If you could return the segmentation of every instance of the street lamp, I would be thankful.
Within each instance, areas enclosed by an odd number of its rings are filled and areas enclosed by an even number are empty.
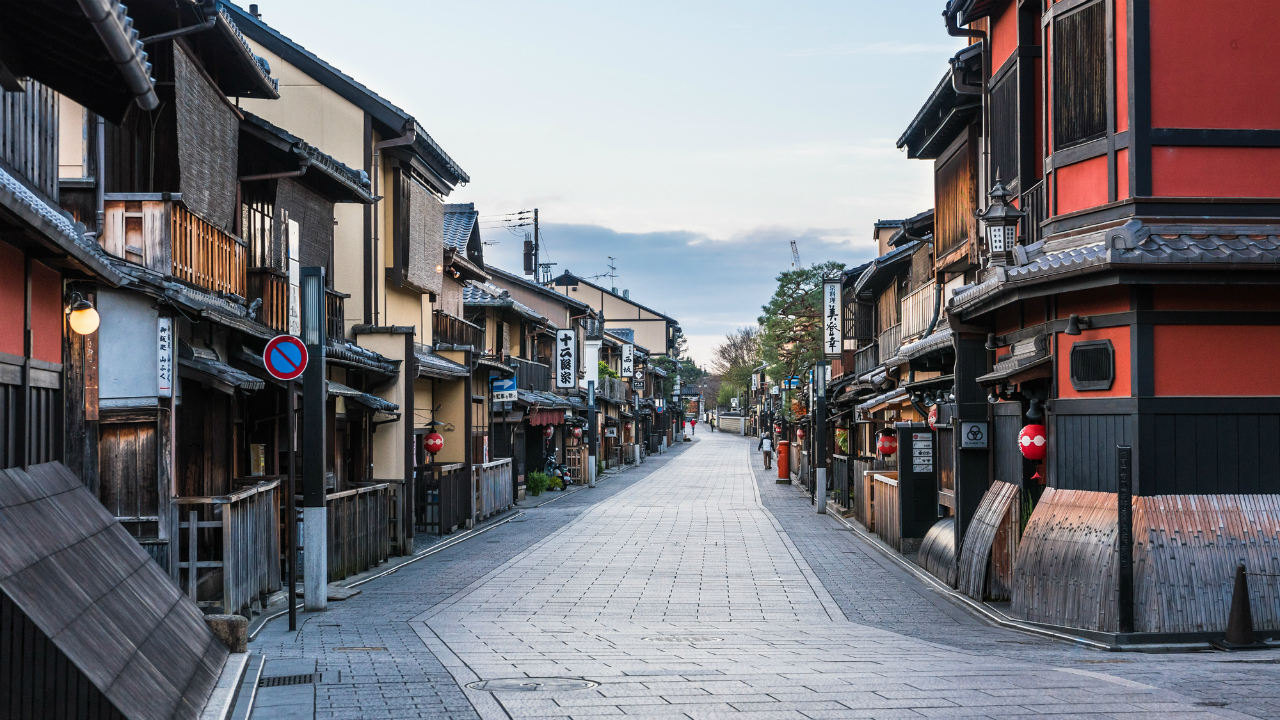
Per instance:
[[[985,223],[990,266],[1004,266],[1010,263],[1013,249],[1016,244],[1018,223],[1026,217],[1026,213],[1009,204],[1009,200],[1015,196],[1008,190],[997,177],[989,196],[991,202],[985,212],[978,214],[979,219]]]
[[[98,329],[100,322],[100,317],[93,305],[78,292],[74,292],[68,311],[68,322],[73,331],[82,335],[90,335]]]

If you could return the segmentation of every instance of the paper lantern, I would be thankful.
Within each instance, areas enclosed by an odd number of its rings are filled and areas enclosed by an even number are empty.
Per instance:
[[[939,414],[938,406],[935,404],[930,409],[928,416],[928,424],[931,429],[936,429],[936,424],[938,420]]]
[[[805,436],[805,430],[802,428],[798,428],[796,432],[797,436],[797,438],[802,440]]]
[[[1018,439],[1019,449],[1026,458],[1032,460],[1041,460],[1045,458],[1047,450],[1047,441],[1045,425],[1032,424],[1024,427],[1019,434]]]
[[[895,454],[898,446],[896,435],[886,431],[882,432],[878,435],[876,447],[879,454],[887,457]]]
[[[553,437],[554,433],[554,426],[550,425],[547,425],[543,432],[545,438],[549,439]]]
[[[580,439],[582,435],[582,427],[574,427],[572,431],[574,438]]]
[[[444,443],[443,437],[439,433],[432,432],[425,437],[424,442],[424,446],[427,452],[433,455],[437,454],[442,450]]]

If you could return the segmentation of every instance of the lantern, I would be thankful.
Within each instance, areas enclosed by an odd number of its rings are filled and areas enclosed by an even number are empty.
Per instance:
[[[805,436],[805,430],[802,428],[798,428],[796,432],[797,438],[803,440]]]
[[[549,439],[553,437],[554,433],[554,426],[550,425],[547,425],[543,432],[545,438]]]
[[[1047,441],[1045,425],[1032,424],[1024,427],[1019,434],[1018,439],[1019,449],[1026,458],[1032,460],[1041,460],[1045,458],[1047,449]]]
[[[425,437],[424,442],[424,448],[429,454],[434,455],[438,453],[442,450],[444,443],[443,437],[438,433],[432,432]]]
[[[100,322],[99,314],[91,303],[78,293],[73,293],[71,305],[68,311],[69,323],[72,330],[81,335],[89,335],[96,331]]]
[[[879,432],[876,446],[877,452],[883,456],[890,456],[896,453],[898,445],[896,435],[891,431],[887,429]]]
[[[1007,265],[1016,242],[1018,224],[1027,214],[1009,204],[1009,199],[1015,196],[1007,189],[998,177],[989,195],[991,201],[985,212],[979,215],[986,228],[987,243],[991,265]]]
[[[936,424],[939,417],[938,405],[933,405],[930,409],[928,416],[928,424],[931,429],[936,429]]]
[[[576,439],[580,439],[582,435],[582,427],[574,427],[572,431],[573,437]]]

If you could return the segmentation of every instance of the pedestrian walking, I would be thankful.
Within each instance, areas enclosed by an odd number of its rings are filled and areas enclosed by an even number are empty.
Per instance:
[[[691,429],[691,433],[696,436],[696,426],[697,422],[696,418],[690,419]]]
[[[759,448],[763,453],[764,469],[771,469],[772,465],[772,461],[773,443],[772,438],[767,432],[761,436]]]

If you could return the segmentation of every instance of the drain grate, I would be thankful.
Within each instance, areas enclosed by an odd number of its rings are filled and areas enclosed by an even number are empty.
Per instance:
[[[470,683],[465,686],[470,689],[489,691],[562,691],[588,689],[599,686],[598,682],[577,678],[509,678],[478,681]]]
[[[723,641],[723,638],[710,636],[692,635],[673,635],[669,636],[656,636],[644,638],[645,640],[653,642],[680,643],[696,643],[719,642]]]
[[[387,647],[359,646],[348,646],[344,647],[338,647],[332,648],[336,652],[371,652],[386,651]]]
[[[261,677],[257,686],[261,688],[270,687],[276,687],[298,685],[313,684],[316,679],[316,674],[303,674],[297,675],[270,677]]]

